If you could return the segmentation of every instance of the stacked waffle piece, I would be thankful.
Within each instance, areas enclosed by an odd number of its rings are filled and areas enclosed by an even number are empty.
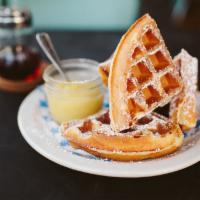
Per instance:
[[[124,35],[119,43],[115,52],[108,61],[101,63],[99,71],[105,84],[108,83],[110,108],[86,119],[62,124],[62,130],[63,134],[73,146],[84,150],[90,153],[100,157],[121,161],[141,160],[143,159],[159,157],[173,152],[179,148],[183,141],[183,134],[178,124],[180,117],[175,117],[179,111],[171,111],[174,121],[153,112],[158,106],[163,106],[172,100],[172,110],[178,103],[177,98],[185,92],[179,66],[173,62],[155,21],[147,14],[135,22]],[[191,84],[197,84],[194,80]]]
[[[183,84],[183,88],[181,92],[173,98],[171,102],[170,103],[170,116],[174,122],[178,123],[181,127],[183,130],[187,130],[196,126],[197,119],[196,106],[196,98],[197,84],[198,66],[198,62],[197,58],[195,58],[188,54],[188,52],[184,50],[180,50],[182,51],[174,58],[174,62],[176,66],[177,70],[182,78]]]

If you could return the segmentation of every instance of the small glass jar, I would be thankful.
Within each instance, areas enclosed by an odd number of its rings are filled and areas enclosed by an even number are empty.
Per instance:
[[[4,90],[15,92],[29,91],[35,86],[42,80],[42,74],[45,64],[42,59],[36,47],[34,32],[33,30],[31,13],[30,10],[11,7],[0,7],[0,88]]]
[[[102,108],[103,104],[104,94],[104,90],[102,82],[97,70],[98,63],[96,61],[88,59],[68,59],[61,61],[61,63],[67,76],[71,80],[66,81],[61,78],[57,71],[52,65],[48,66],[44,73],[43,77],[45,81],[45,89],[48,101],[50,112],[52,116],[58,123],[62,123],[68,121],[77,119],[81,119],[98,112]]]
[[[0,64],[1,62],[0,71],[0,76],[7,79],[12,80],[20,80],[24,79],[28,77],[35,72],[40,65],[41,58],[34,45],[35,38],[34,37],[32,23],[32,19],[30,11],[22,9],[16,8],[4,7],[0,7]]]

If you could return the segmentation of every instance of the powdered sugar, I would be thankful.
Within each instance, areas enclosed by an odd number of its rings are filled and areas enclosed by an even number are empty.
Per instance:
[[[174,62],[175,63],[177,70],[177,74],[178,72],[181,76],[183,81],[183,88],[181,92],[173,99],[170,105],[170,115],[174,121],[184,126],[190,127],[194,127],[197,119],[196,114],[196,94],[197,86],[198,66],[198,62],[197,58],[191,56],[186,50],[182,49],[180,53],[176,56],[175,55]]]
[[[62,131],[65,136],[65,132],[72,131],[79,133],[77,134],[87,135],[91,135],[91,133],[106,134],[104,135],[113,136],[122,136],[120,137],[127,136],[134,136],[140,133],[143,135],[148,134],[152,134],[157,137],[160,137],[161,134],[158,129],[158,124],[160,124],[164,127],[170,129],[171,123],[168,119],[158,114],[154,113],[150,114],[143,118],[143,121],[139,120],[138,121],[133,128],[130,129],[126,131],[121,132],[117,132],[111,129],[111,127],[109,123],[107,124],[99,120],[98,119],[105,116],[105,114],[108,118],[108,114],[109,110],[105,109],[99,113],[84,120],[80,120],[78,124],[76,121],[76,124],[67,123],[63,125],[62,126]],[[92,125],[92,129],[85,132],[81,132],[81,127],[85,126],[84,125],[85,120],[86,121],[89,120]]]

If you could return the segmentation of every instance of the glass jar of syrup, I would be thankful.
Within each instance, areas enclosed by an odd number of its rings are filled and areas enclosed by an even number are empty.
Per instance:
[[[41,64],[41,60],[40,56],[34,47],[34,41],[35,41],[33,33],[32,23],[32,19],[30,11],[26,10],[21,10],[17,8],[1,7],[0,10],[0,78],[8,80],[17,81],[27,80],[32,79],[38,74],[38,70]]]

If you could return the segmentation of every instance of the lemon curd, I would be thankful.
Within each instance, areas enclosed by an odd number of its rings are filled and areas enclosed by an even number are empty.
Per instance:
[[[102,108],[104,95],[103,86],[97,71],[97,67],[98,63],[92,60],[86,59],[69,59],[62,62],[65,71],[70,80],[69,81],[65,81],[61,78],[53,67],[54,66],[50,66],[44,71],[45,89],[48,101],[50,112],[52,116],[58,123],[62,123],[71,120],[84,118],[97,112]]]

